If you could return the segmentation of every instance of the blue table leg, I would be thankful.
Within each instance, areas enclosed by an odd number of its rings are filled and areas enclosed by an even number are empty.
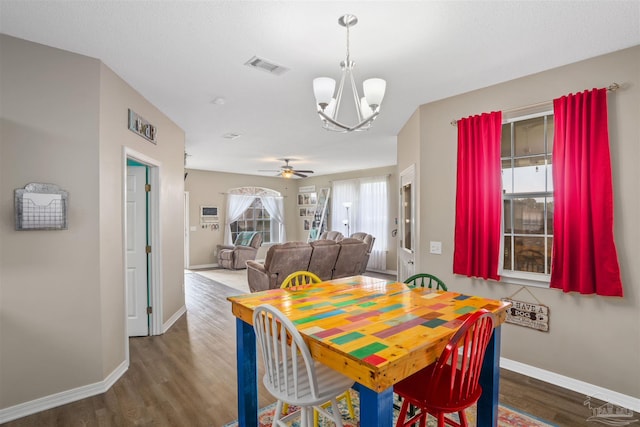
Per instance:
[[[480,382],[483,392],[477,404],[477,426],[490,426],[497,427],[498,423],[499,391],[499,382],[500,370],[499,366],[500,358],[501,327],[496,327],[487,348],[480,377]]]
[[[238,420],[240,427],[258,427],[258,399],[257,376],[256,353],[256,339],[253,327],[249,324],[238,318],[237,317],[236,322],[237,369]]]
[[[393,427],[393,388],[391,387],[379,393],[376,392],[360,384],[357,383],[352,387],[360,393],[360,427]]]

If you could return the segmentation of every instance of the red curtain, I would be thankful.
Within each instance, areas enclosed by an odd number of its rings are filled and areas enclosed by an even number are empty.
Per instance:
[[[457,121],[458,136],[457,184],[453,272],[471,277],[499,280],[498,267],[500,255],[501,217],[502,206],[501,195],[501,132],[502,112],[491,112]]]
[[[613,202],[612,177],[609,145],[606,89],[594,89],[554,100],[554,119],[555,123],[553,155],[554,209],[554,235],[550,286],[568,292],[574,291],[583,294],[594,294],[609,296],[623,296],[622,286],[616,249],[613,236]]]

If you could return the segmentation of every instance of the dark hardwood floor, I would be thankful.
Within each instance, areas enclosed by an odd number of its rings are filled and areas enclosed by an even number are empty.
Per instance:
[[[226,297],[239,293],[234,289],[219,285],[195,273],[186,273],[185,279],[187,314],[181,317],[168,332],[161,336],[130,339],[130,369],[105,393],[2,424],[3,427],[61,427],[160,426],[164,427],[193,426],[222,426],[236,418],[235,320]],[[585,396],[502,369],[500,397],[502,403],[563,426],[571,427],[589,425],[585,419],[591,414],[583,404]],[[260,386],[260,406],[266,406],[275,400]]]

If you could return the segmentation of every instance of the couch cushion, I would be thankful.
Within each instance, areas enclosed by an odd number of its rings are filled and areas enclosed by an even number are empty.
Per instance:
[[[287,243],[277,244],[273,245],[268,249],[264,264],[266,270],[269,270],[273,259],[275,254],[284,250],[290,251],[296,248],[304,248],[303,253],[308,252],[309,257],[311,252],[311,247],[309,243],[303,242],[285,242]]]
[[[313,248],[309,264],[308,271],[312,272],[318,276],[323,280],[327,280],[331,279],[334,266],[341,246],[335,240],[318,240],[310,243]]]
[[[332,278],[337,278],[356,275],[360,274],[362,264],[366,255],[367,248],[367,244],[360,240],[352,238],[344,238],[339,244],[341,248],[336,261]]]

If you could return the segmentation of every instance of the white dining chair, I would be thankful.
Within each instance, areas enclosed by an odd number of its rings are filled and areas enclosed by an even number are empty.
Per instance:
[[[273,421],[273,426],[285,427],[294,419],[300,417],[302,427],[312,427],[314,409],[333,421],[337,427],[343,427],[342,418],[335,398],[344,393],[354,384],[353,380],[321,363],[314,361],[306,344],[294,325],[281,311],[270,305],[261,305],[254,309],[253,324],[265,369],[263,382],[268,392],[278,399]],[[284,403],[297,406],[298,410],[285,416],[282,415],[282,407]],[[321,406],[331,400],[331,412]]]

